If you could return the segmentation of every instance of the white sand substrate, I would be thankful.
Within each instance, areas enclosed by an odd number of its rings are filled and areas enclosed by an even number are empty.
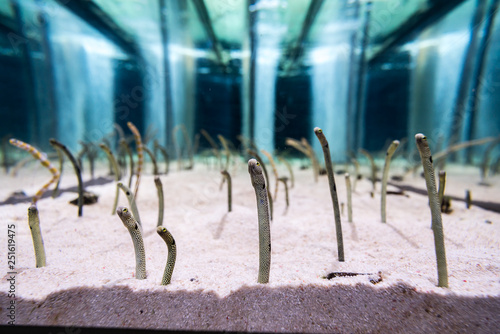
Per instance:
[[[271,228],[272,256],[270,284],[258,284],[258,226],[256,200],[245,161],[241,160],[230,168],[233,180],[233,211],[228,214],[226,183],[220,191],[220,170],[198,162],[193,170],[177,171],[177,164],[171,164],[169,175],[161,175],[165,196],[165,218],[163,223],[175,237],[178,254],[171,285],[160,286],[167,256],[166,244],[156,233],[158,198],[149,163],[141,180],[137,201],[144,230],[147,267],[147,280],[135,280],[135,256],[130,235],[116,214],[111,214],[116,182],[86,188],[99,195],[98,203],[83,207],[83,217],[77,217],[77,207],[68,203],[77,193],[65,192],[56,198],[43,198],[38,205],[47,260],[47,267],[36,268],[32,241],[27,221],[28,202],[0,206],[2,220],[0,265],[3,271],[0,294],[1,318],[6,324],[10,270],[7,265],[7,225],[15,224],[16,260],[15,266],[16,324],[74,326],[283,332],[494,332],[500,328],[500,214],[474,206],[466,210],[464,202],[452,200],[453,213],[443,215],[443,220],[449,277],[449,288],[437,288],[437,271],[430,211],[427,196],[406,190],[405,195],[387,195],[387,223],[382,223],[380,215],[380,182],[373,198],[370,194],[372,186],[367,178],[358,181],[353,196],[353,223],[348,223],[346,206],[341,216],[346,262],[338,262],[333,209],[326,174],[315,184],[312,169],[300,170],[299,163],[294,164],[295,184],[290,190],[290,207],[286,209],[283,183],[279,185]],[[490,187],[480,186],[478,168],[448,165],[446,194],[464,198],[465,189],[470,189],[473,200],[500,202],[500,176],[489,178]],[[16,177],[1,173],[0,200],[5,200],[13,191],[22,190],[32,196],[50,177],[49,172],[36,163],[22,169]],[[76,180],[70,164],[66,164],[60,188],[75,186]],[[408,174],[401,183],[425,190],[425,180],[418,175]],[[335,175],[339,199],[345,206],[346,194],[344,175]],[[323,279],[330,272],[364,273],[369,275]],[[108,167],[102,162],[96,172],[96,176],[106,176]],[[275,178],[269,165],[271,194],[275,193]],[[391,175],[404,173],[396,160]],[[120,192],[119,205],[129,206],[125,196]],[[280,175],[288,175],[285,165],[277,165]],[[376,284],[370,282],[379,278],[379,271],[383,280]],[[84,181],[91,179],[87,169],[84,174]],[[363,175],[368,176],[368,168],[363,168]]]

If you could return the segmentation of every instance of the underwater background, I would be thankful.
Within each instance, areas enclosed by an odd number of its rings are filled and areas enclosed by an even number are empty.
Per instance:
[[[116,146],[115,123],[126,129],[127,122],[133,122],[144,136],[155,139],[174,153],[174,127],[184,123],[191,142],[203,128],[214,137],[221,134],[237,147],[242,147],[241,138],[251,138],[258,147],[270,152],[292,150],[285,144],[286,138],[306,138],[318,153],[322,150],[312,131],[316,125],[322,128],[329,142],[334,162],[344,162],[361,147],[371,151],[383,151],[393,139],[407,140],[402,151],[415,160],[419,157],[412,138],[419,131],[427,135],[433,152],[457,143],[500,135],[500,29],[498,0],[187,0],[0,0],[0,128],[4,168],[14,165],[6,152],[17,150],[8,144],[8,139],[14,137],[47,151],[53,151],[48,140],[54,137],[74,151],[81,149],[81,142],[97,143],[108,137]],[[461,163],[477,163],[489,145],[480,145],[461,151],[451,158]],[[492,147],[492,162],[500,161],[500,147]],[[199,148],[209,148],[210,144],[201,137]],[[185,146],[185,138],[179,133],[176,141]]]

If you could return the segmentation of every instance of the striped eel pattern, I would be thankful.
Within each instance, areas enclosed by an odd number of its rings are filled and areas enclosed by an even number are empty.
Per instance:
[[[22,149],[30,153],[35,159],[39,160],[42,165],[48,169],[52,173],[52,177],[50,181],[45,184],[35,195],[32,200],[32,204],[36,204],[36,203],[43,195],[53,183],[56,183],[59,178],[60,174],[56,167],[53,166],[46,157],[46,153],[41,153],[36,149],[32,146],[17,139],[11,138],[9,141],[12,145]]]
[[[133,123],[129,122],[128,121],[127,125],[131,131],[133,133],[136,144],[136,148],[138,156],[138,164],[136,172],[137,176],[134,193],[136,197],[137,196],[140,180],[142,172],[143,163],[144,159],[143,146],[140,133]]]
[[[250,159],[248,162],[248,170],[251,178],[251,182],[256,194],[259,226],[259,264],[258,283],[268,283],[269,279],[271,259],[271,246],[270,223],[270,219],[268,199],[268,190],[266,189],[266,185],[261,164],[256,159]]]
[[[122,221],[125,226],[128,230],[131,236],[134,245],[136,261],[136,275],[135,275],[137,279],[146,279],[146,262],[144,244],[142,235],[141,230],[138,223],[134,218],[130,212],[126,207],[118,207],[116,211],[118,216]]]
[[[176,245],[175,240],[170,232],[163,226],[158,226],[157,231],[158,235],[164,240],[167,246],[168,252],[167,261],[162,280],[161,285],[165,285],[170,284],[172,275],[174,269],[176,258]]]

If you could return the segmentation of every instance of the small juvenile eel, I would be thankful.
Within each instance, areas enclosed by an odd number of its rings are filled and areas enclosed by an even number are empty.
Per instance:
[[[133,215],[137,221],[142,232],[142,225],[141,221],[137,207],[134,195],[129,188],[122,183],[123,182],[117,182],[117,187],[122,189],[122,190],[125,194],[127,198],[132,211]]]
[[[306,148],[309,153],[313,167],[314,173],[315,182],[319,181],[318,180],[320,166],[315,153],[312,147],[309,143],[306,138],[301,138],[301,142],[304,147]],[[332,169],[333,171],[333,167],[332,165]]]
[[[262,161],[263,161],[261,157],[259,155],[256,150],[247,149],[247,153],[257,158],[257,160],[261,162],[259,164],[261,167],[263,171],[265,179],[266,185],[269,185],[269,179],[266,166],[265,165]],[[274,202],[270,192],[269,187],[267,187],[269,206],[270,216],[271,222],[273,219],[273,204]]]
[[[141,229],[139,224],[126,207],[118,207],[116,211],[117,214],[125,226],[128,230],[131,236],[134,245],[136,261],[136,279],[146,279],[146,262],[144,246],[142,234]]]
[[[59,173],[60,175],[54,188],[52,195],[53,198],[55,198],[58,196],[59,192],[59,187],[63,171],[63,156],[61,150],[58,148],[56,148],[57,153],[58,157],[59,165]]]
[[[335,181],[328,142],[323,132],[319,127],[315,127],[314,132],[318,139],[322,147],[325,161],[325,165],[327,172],[328,177],[331,196],[333,204],[333,208],[335,220],[335,225],[337,242],[338,250],[338,261],[343,263],[344,259],[344,254],[343,239],[341,222],[338,198]]]
[[[166,149],[162,146],[156,142],[155,143],[155,149],[159,149],[163,156],[166,164],[166,167],[165,174],[168,174],[169,172],[169,156]]]
[[[372,187],[372,191],[375,192],[376,188],[376,166],[372,155],[366,150],[362,148],[359,148],[359,152],[366,156],[370,162],[371,168],[371,175]]]
[[[83,195],[84,192],[80,166],[76,159],[66,146],[56,140],[52,138],[49,141],[52,146],[61,149],[66,155],[71,162],[74,170],[77,177],[78,187],[78,216],[81,217],[83,213],[83,204],[84,200]]]
[[[160,176],[155,176],[154,180],[157,191],[159,203],[159,209],[157,226],[161,226],[163,222],[164,214],[164,197],[162,183],[159,177]]]
[[[36,260],[36,267],[38,268],[46,266],[46,259],[43,241],[41,233],[40,225],[39,216],[38,210],[35,204],[32,204],[28,210],[28,220],[33,242]]]
[[[278,179],[279,181],[283,182],[285,191],[285,196],[286,206],[288,209],[289,205],[289,200],[288,187],[287,180],[288,182],[288,177],[282,177]]]
[[[128,187],[131,187],[132,179],[132,178],[134,174],[134,164],[133,155],[131,150],[130,147],[125,139],[120,139],[119,145],[126,150],[129,157],[130,163],[130,174],[128,183]]]
[[[60,175],[56,167],[53,166],[46,157],[45,154],[40,153],[39,151],[32,146],[17,139],[11,138],[9,141],[12,145],[22,149],[28,152],[36,159],[45,167],[51,172],[52,176],[51,180],[44,185],[34,196],[32,200],[32,204],[36,204],[36,202],[40,199],[50,186],[58,180]]]
[[[227,179],[228,189],[228,212],[231,212],[232,210],[232,186],[231,177],[229,173],[225,170],[221,171],[221,173],[224,177],[224,179]]]
[[[438,202],[438,198],[436,188],[432,156],[427,139],[423,134],[420,133],[415,135],[416,142],[422,162],[428,195],[432,218],[432,228],[434,236],[435,249],[437,261],[438,277],[438,287],[448,287],[448,278],[446,258],[444,239],[444,235],[441,217],[441,206]]]
[[[164,240],[167,246],[168,254],[167,261],[162,280],[161,285],[166,285],[170,284],[172,275],[174,268],[176,260],[176,245],[175,240],[171,234],[166,228],[162,226],[158,226],[157,231],[158,235]]]
[[[443,207],[443,200],[445,188],[446,180],[446,172],[442,170],[440,170],[438,176],[439,174],[439,179],[438,198],[439,203],[441,210]],[[443,210],[440,211],[443,212]]]
[[[102,143],[98,145],[100,146],[100,148],[105,152],[113,168],[115,177],[115,181],[117,182],[119,181],[121,177],[119,168],[115,158],[110,148],[106,144]],[[118,202],[119,194],[119,189],[120,188],[116,187],[115,197],[112,209],[112,214],[111,212],[112,216],[116,210]]]
[[[217,136],[223,147],[225,151],[226,157],[225,169],[226,171],[229,167],[230,157],[230,152],[226,139],[220,134]]]
[[[286,142],[285,140],[286,145],[290,146],[296,149],[302,153],[311,160],[311,163],[313,167],[313,173],[315,181],[316,183],[318,175],[317,174],[316,167],[314,163],[313,158],[311,155],[309,150],[305,147],[303,145],[301,142],[295,139],[291,138],[286,138]]]
[[[200,130],[201,133],[206,139],[209,142],[213,149],[213,151],[216,156],[220,166],[221,166],[221,159],[219,150],[216,143],[207,131],[203,129]]]
[[[273,171],[276,181],[275,188],[275,192],[273,197],[273,201],[276,201],[279,184],[279,177],[275,162],[271,154],[265,150],[263,149],[261,149],[261,151],[268,159],[272,167]]]
[[[293,170],[289,162],[284,158],[280,156],[279,155],[278,160],[283,163],[284,163],[289,172],[290,176],[291,186],[292,189],[294,186],[294,177]]]
[[[359,173],[359,162],[354,158],[351,159],[351,160],[355,167],[355,171],[354,180],[352,188],[352,189],[355,193],[356,189],[357,181],[360,174]]]
[[[131,131],[133,133],[136,144],[136,148],[138,156],[137,176],[136,182],[135,185],[134,196],[137,196],[139,186],[141,177],[144,158],[143,153],[143,147],[140,133],[133,123],[128,121],[127,125]]]
[[[157,162],[153,152],[146,146],[143,146],[144,151],[148,154],[152,162],[153,166],[153,175],[158,176],[156,175],[160,175],[159,174],[157,166]]]
[[[350,175],[347,173],[345,173],[345,178],[347,194],[347,204],[348,218],[348,222],[352,222],[352,190],[351,186]]]
[[[269,216],[268,192],[263,174],[263,170],[260,163],[254,159],[250,159],[248,162],[248,171],[250,175],[252,185],[255,191],[257,203],[259,227],[259,266],[258,283],[268,283],[269,279],[271,259],[271,240]]]
[[[386,153],[385,162],[384,166],[382,182],[381,197],[381,218],[383,223],[386,223],[386,201],[387,189],[387,185],[389,170],[391,159],[394,154],[400,143],[398,140],[394,140],[390,145]]]

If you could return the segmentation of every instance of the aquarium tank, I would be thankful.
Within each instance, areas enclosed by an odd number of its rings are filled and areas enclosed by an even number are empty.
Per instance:
[[[177,143],[193,142],[202,129],[214,137],[221,134],[236,148],[243,148],[241,138],[252,140],[258,148],[273,152],[291,151],[290,155],[301,154],[286,145],[286,138],[307,139],[319,155],[321,148],[312,131],[315,126],[322,127],[331,145],[333,161],[346,161],[361,148],[371,151],[383,151],[393,139],[405,140],[401,148],[407,155],[416,154],[412,136],[421,131],[429,137],[432,149],[441,150],[458,143],[500,135],[500,61],[500,23],[497,17],[498,0],[230,0],[6,0],[0,2],[1,50],[0,105],[3,167],[8,169],[13,163],[9,158],[8,138],[14,137],[50,151],[49,138],[55,138],[74,151],[82,150],[81,142],[97,143],[112,136],[117,125],[123,128],[129,121],[174,154],[174,127],[183,124],[188,136],[177,135]],[[477,145],[462,150],[449,158],[462,163],[473,163],[480,160],[488,145]],[[201,136],[198,149],[210,148],[210,143]],[[491,160],[498,159],[500,150],[494,147]]]

